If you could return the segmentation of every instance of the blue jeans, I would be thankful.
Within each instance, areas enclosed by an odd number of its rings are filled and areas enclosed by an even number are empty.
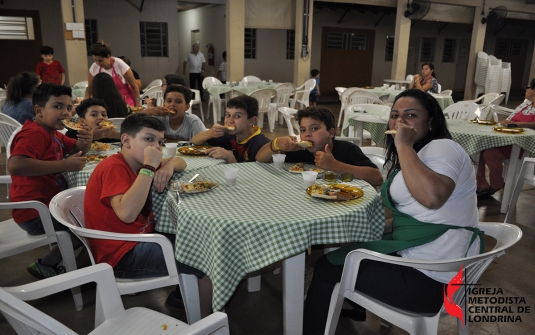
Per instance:
[[[36,218],[25,222],[19,223],[19,227],[24,230],[30,235],[32,236],[45,234],[44,228],[40,217]],[[55,231],[64,231],[69,229],[63,225],[53,217],[51,217],[53,225]]]
[[[163,253],[159,244],[147,242],[139,242],[134,248],[127,252],[114,268],[115,276],[119,278],[128,278],[132,279],[158,277],[168,275]],[[204,277],[205,274],[199,270],[179,262],[175,260],[178,272],[184,274],[193,274],[200,278]],[[166,237],[171,241],[174,251],[175,245],[175,235],[160,233]]]

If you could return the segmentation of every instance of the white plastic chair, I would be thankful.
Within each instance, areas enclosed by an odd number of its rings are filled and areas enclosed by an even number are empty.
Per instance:
[[[293,108],[297,102],[299,105],[297,109],[301,109],[301,105],[305,105],[303,106],[307,107],[309,106],[309,99],[310,93],[314,88],[316,84],[315,80],[313,79],[309,79],[302,85],[298,87],[296,87],[296,91],[293,98],[291,99],[290,100],[290,107]]]
[[[11,117],[5,114],[0,113],[0,138],[3,144],[6,149],[6,174],[8,174],[7,165],[7,161],[9,157],[7,155],[7,149],[9,140],[11,136],[15,131],[18,127],[19,129],[22,125],[18,121]],[[10,199],[9,198],[9,186],[6,191],[6,198]]]
[[[370,114],[362,114],[363,119],[357,125],[356,129],[349,125],[348,136],[353,137],[360,138],[361,140],[366,139],[371,139],[371,134],[367,131],[363,129],[361,122],[366,122],[386,124],[389,122],[379,117],[374,117],[374,114],[388,116],[390,112],[391,108],[386,105],[372,104],[357,104],[347,107],[348,110],[356,108],[361,108],[367,111]],[[343,137],[341,135],[340,139]]]
[[[514,111],[515,110],[507,108],[500,106],[494,105],[490,105],[489,110],[489,115],[492,115],[493,119],[497,122],[508,118]]]
[[[246,76],[240,81],[244,83],[253,82],[259,82],[263,81],[259,78],[255,76],[249,75],[251,76]]]
[[[143,89],[144,91],[151,88],[156,87],[161,87],[163,85],[163,81],[160,79],[156,79],[151,82]]]
[[[342,92],[343,93],[347,88],[343,87],[335,87],[335,91],[336,90],[338,94],[340,99],[341,99]]]
[[[364,146],[359,148],[362,150],[362,151],[378,168],[380,170],[384,181],[386,178],[386,176],[387,172],[385,168],[384,170],[385,159],[386,161],[385,154],[385,149],[381,147],[369,146]]]
[[[290,97],[295,94],[296,88],[293,83],[282,83],[275,87],[277,94],[275,101],[270,103],[269,112],[272,116],[273,123],[278,119],[278,109],[281,107],[288,107],[289,103]],[[270,129],[274,129],[275,125],[270,125]],[[280,119],[280,124],[282,124],[283,119]]]
[[[441,96],[451,96],[452,94],[452,90],[445,90],[443,91],[442,91],[438,94]]]
[[[407,75],[405,80],[409,82],[412,82],[414,78],[414,75],[410,74],[408,75]]]
[[[346,89],[345,89],[340,96],[341,106],[340,110],[338,123],[337,127],[340,127],[341,124],[344,119],[344,113],[347,113],[348,103],[348,99],[351,94],[356,91],[360,89],[355,87],[351,87]]]
[[[383,101],[374,94],[365,90],[357,89],[349,95],[348,100],[348,106],[352,106],[356,104],[373,104],[384,105]]]
[[[204,115],[202,106],[201,95],[200,91],[195,89],[191,89],[191,92],[193,93],[193,97],[192,95],[190,103],[190,107],[187,112],[187,113],[191,114],[192,112],[193,105],[198,105],[200,109],[201,118],[204,123]]]
[[[212,105],[213,111],[214,123],[220,121],[222,113],[220,112],[221,104],[225,105],[226,99],[219,98],[219,95],[215,96],[215,97],[210,94],[210,98],[208,103],[208,107],[207,118],[208,119],[210,114],[209,113],[210,105]],[[205,77],[202,83],[202,88],[206,89],[211,86],[216,85],[222,85],[222,82],[218,79],[214,77]]]
[[[520,240],[522,232],[517,226],[500,223],[480,223],[479,227],[487,235],[496,239],[497,243],[491,251],[475,256],[452,260],[427,261],[404,258],[386,255],[363,249],[354,250],[348,254],[345,260],[341,282],[336,285],[332,294],[325,334],[334,335],[344,300],[348,299],[354,302],[385,320],[412,334],[432,335],[437,334],[439,318],[447,315],[443,306],[440,312],[435,315],[416,313],[396,308],[381,302],[357,291],[355,289],[360,262],[365,259],[405,266],[413,268],[444,272],[458,272],[462,266],[464,272],[463,283],[470,285],[465,289],[458,289],[454,295],[454,300],[463,310],[463,315],[467,316],[467,311],[464,307],[463,299],[469,299],[465,294],[479,279],[485,270],[493,260],[504,254],[506,250]],[[468,322],[463,326],[458,320],[458,333],[463,334],[469,334],[469,326]]]
[[[476,103],[469,101],[462,101],[453,104],[447,107],[443,112],[445,114],[446,118],[468,120],[473,119],[480,116],[481,112],[479,107]]]
[[[441,90],[441,85],[437,83],[438,88],[438,92],[436,93],[441,93],[442,89]]]
[[[119,132],[122,124],[125,119],[126,118],[109,118],[108,121],[112,122],[116,127]]]
[[[171,243],[165,236],[158,234],[126,234],[103,231],[91,229],[85,227],[84,211],[84,202],[85,186],[80,187],[71,188],[61,192],[52,198],[49,206],[52,216],[61,223],[69,228],[83,243],[87,249],[93,265],[95,262],[88,240],[92,238],[110,240],[118,240],[142,242],[156,243],[161,246],[168,272],[167,276],[137,279],[124,279],[116,278],[118,288],[121,295],[145,291],[168,286],[180,284],[180,290],[184,301],[187,317],[190,324],[200,320],[200,303],[197,277],[193,275],[178,274]]]
[[[149,98],[158,100],[158,99],[163,97],[163,93],[161,85],[156,87],[153,87],[146,90],[144,92],[141,96],[141,101],[145,101],[143,100],[148,97]]]
[[[535,186],[535,178],[534,174],[535,166],[535,158],[525,157],[522,164],[518,178],[514,187],[504,222],[510,222],[511,217],[514,210],[519,196],[525,183]]]
[[[29,208],[37,210],[42,221],[45,234],[32,236],[18,226],[18,224],[12,219],[0,222],[0,259],[8,257],[54,243],[57,243],[62,256],[64,268],[68,271],[73,271],[77,269],[75,256],[69,231],[61,231],[55,232],[47,206],[38,201],[22,201],[16,202],[0,203],[0,210],[15,209],[24,209]],[[80,287],[76,287],[72,289],[76,309],[79,311],[83,309],[83,303]],[[7,175],[5,176],[0,176],[0,183],[11,184],[11,177]]]
[[[88,81],[81,81],[76,83],[71,87],[78,87],[85,88],[83,87],[87,88],[88,86]]]
[[[127,334],[164,334],[168,333],[180,335],[229,335],[229,329],[227,315],[220,312],[216,312],[201,320],[191,325],[169,316],[146,308],[136,307],[125,310],[114,278],[113,271],[110,265],[104,263],[85,268],[65,274],[49,278],[38,282],[20,286],[0,289],[0,309],[7,320],[18,334],[53,334],[72,335],[77,334],[57,320],[26,303],[25,301],[43,298],[70,288],[92,282],[96,282],[96,307],[95,314],[98,321],[90,335]],[[166,329],[162,326],[166,324]]]
[[[273,132],[274,126],[274,114],[269,113],[271,100],[277,96],[277,91],[273,89],[260,89],[251,93],[250,96],[258,100],[258,105],[259,109],[258,114],[257,126],[261,129],[263,128],[263,124],[264,114],[268,113],[267,114],[269,127],[271,132]]]
[[[286,107],[279,107],[279,111],[284,119],[287,125],[289,135],[291,136],[295,136],[296,137],[299,142],[300,140],[300,131],[299,126],[295,118],[295,114],[297,113],[297,110],[292,108]],[[297,133],[294,131],[296,129]]]

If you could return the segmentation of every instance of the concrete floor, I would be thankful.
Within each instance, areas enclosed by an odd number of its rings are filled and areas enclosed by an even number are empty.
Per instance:
[[[523,239],[503,256],[492,263],[482,277],[480,282],[482,288],[502,288],[504,297],[524,297],[526,302],[523,306],[535,306],[535,267],[529,266],[535,250],[535,230],[534,226],[535,210],[535,187],[524,187],[516,207],[516,212],[511,221],[523,230]],[[263,270],[261,292],[247,293],[246,280],[242,282],[226,307],[229,320],[231,333],[235,335],[248,334],[282,334],[282,284],[281,275],[273,272],[281,264],[274,264]],[[93,329],[95,292],[93,285],[83,286],[84,310],[76,312],[70,290],[30,303],[35,307],[47,313],[80,334],[86,334]],[[26,270],[27,265],[43,255],[46,251],[46,246],[15,256],[0,260],[0,286],[13,286],[31,282],[35,280]],[[532,334],[535,327],[535,318],[530,314],[515,314],[521,316],[521,322],[473,322],[470,327],[470,334]],[[167,296],[174,288],[169,287],[138,294],[134,296],[122,296],[123,302],[126,308],[141,306],[164,313],[185,321],[185,314],[173,312],[165,308],[163,304]],[[406,334],[397,327],[381,327],[381,320],[369,312],[367,322],[356,322],[342,318],[337,329],[337,334]],[[503,222],[505,214],[499,214],[501,191],[492,197],[478,202],[481,222]],[[455,318],[450,317],[440,320],[439,334],[457,334]],[[0,315],[0,334],[16,334],[4,318]],[[288,134],[286,127],[277,125],[276,131],[264,133],[271,138]],[[334,99],[324,99],[327,107],[331,108],[337,116],[339,112],[339,103]],[[514,108],[522,101],[521,97],[516,98],[512,97],[507,106]],[[313,264],[313,260],[322,252],[318,247],[306,264]],[[0,220],[10,219],[10,212],[0,211]],[[0,199],[5,199],[5,186],[0,188]],[[4,171],[5,158],[0,159],[0,171]],[[307,280],[311,277],[312,269],[308,269]],[[206,122],[207,127],[212,126],[211,119]],[[488,246],[494,244],[489,240]],[[207,109],[204,102],[205,115]]]

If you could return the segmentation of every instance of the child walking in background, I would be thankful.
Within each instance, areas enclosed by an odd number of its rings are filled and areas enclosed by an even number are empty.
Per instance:
[[[53,83],[63,85],[65,81],[65,71],[63,67],[59,61],[53,60],[54,49],[49,46],[43,46],[40,50],[41,56],[44,61],[38,63],[35,71],[40,80],[44,83]]]
[[[316,84],[314,88],[311,92],[309,96],[310,107],[311,106],[315,107],[318,101],[318,97],[320,94],[320,87],[319,89],[320,82],[320,78],[319,80],[320,75],[320,71],[316,69],[312,69],[314,70],[311,70],[311,78],[315,80]]]

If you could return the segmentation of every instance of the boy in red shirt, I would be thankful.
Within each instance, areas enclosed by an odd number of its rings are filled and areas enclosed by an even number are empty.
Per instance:
[[[49,46],[43,46],[40,50],[41,55],[43,62],[38,63],[35,71],[37,75],[43,83],[53,83],[63,85],[65,81],[65,71],[60,62],[53,59],[54,49]]]
[[[121,126],[121,152],[105,159],[96,167],[87,184],[84,200],[84,215],[87,228],[120,233],[137,234],[153,233],[155,224],[152,209],[151,189],[154,185],[156,192],[163,192],[174,172],[182,172],[186,167],[185,161],[178,157],[162,159],[162,146],[164,139],[165,125],[156,118],[138,112],[126,118]],[[168,275],[161,247],[155,243],[90,239],[90,244],[97,263],[105,262],[113,266],[116,278],[144,278]],[[178,272],[195,274],[199,277],[205,276],[202,272],[177,262]],[[163,234],[171,240],[174,246],[175,236],[169,234]],[[175,300],[175,292],[171,292],[171,299]],[[171,301],[169,297],[166,306]],[[180,296],[178,288],[176,294]]]
[[[73,107],[71,99],[71,88],[54,84],[41,84],[36,90],[33,95],[32,101],[35,113],[35,121],[26,121],[19,133],[15,136],[11,145],[11,155],[8,161],[8,170],[11,175],[12,181],[10,192],[11,201],[17,202],[22,201],[36,200],[48,205],[53,196],[68,187],[62,173],[66,171],[79,171],[85,166],[86,157],[82,155],[90,149],[92,138],[91,130],[86,127],[78,132],[78,139],[68,138],[58,131],[64,128],[62,120],[70,118],[71,112]],[[29,265],[28,270],[31,274],[40,279],[56,275],[60,272],[57,268],[62,259],[59,250],[56,246],[46,256]],[[30,235],[37,235],[44,234],[43,226],[37,211],[30,209],[13,210],[12,216],[15,222]],[[52,218],[55,230],[67,230],[64,226]],[[75,249],[83,245],[78,239],[73,237],[73,245]],[[65,155],[70,155],[67,159],[63,159]]]

